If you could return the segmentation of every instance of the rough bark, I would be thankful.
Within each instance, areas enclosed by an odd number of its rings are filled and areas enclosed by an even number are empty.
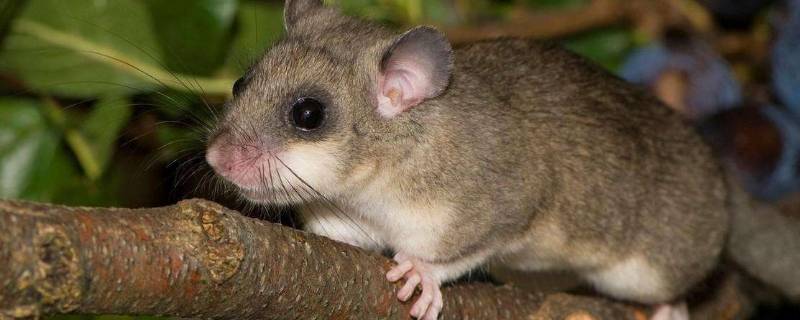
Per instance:
[[[212,202],[189,199],[172,206],[148,209],[76,208],[26,202],[0,201],[0,319],[15,319],[62,313],[159,315],[225,319],[406,319],[409,305],[398,302],[394,294],[399,284],[388,283],[383,275],[392,264],[388,259],[353,247],[300,231],[246,217]],[[641,319],[645,314],[637,307],[603,299],[562,294],[547,295],[527,293],[511,287],[485,284],[465,284],[445,288],[444,319]]]

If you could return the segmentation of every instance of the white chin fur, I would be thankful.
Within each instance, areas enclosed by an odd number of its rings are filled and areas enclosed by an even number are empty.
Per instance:
[[[254,202],[266,204],[279,204],[283,205],[301,203],[321,198],[320,194],[327,196],[336,192],[340,184],[336,172],[338,168],[338,160],[334,155],[335,148],[329,144],[323,143],[309,143],[307,144],[299,144],[277,154],[277,159],[272,159],[270,167],[273,171],[271,181],[272,186],[266,190],[242,190],[242,195]]]

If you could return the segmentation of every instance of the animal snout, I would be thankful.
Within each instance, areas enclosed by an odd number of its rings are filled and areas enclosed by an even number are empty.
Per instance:
[[[247,176],[256,167],[264,153],[259,146],[245,143],[236,139],[229,134],[220,134],[215,137],[209,145],[206,152],[206,159],[210,166],[219,174],[237,184],[244,183],[244,181],[237,181]]]

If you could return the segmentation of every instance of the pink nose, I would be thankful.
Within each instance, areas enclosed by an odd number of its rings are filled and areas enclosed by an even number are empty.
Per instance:
[[[259,167],[263,162],[261,158],[265,154],[262,150],[256,146],[246,145],[233,139],[229,134],[222,134],[215,138],[208,147],[206,153],[206,160],[217,173],[228,180],[242,187],[252,187],[258,183],[258,177]]]

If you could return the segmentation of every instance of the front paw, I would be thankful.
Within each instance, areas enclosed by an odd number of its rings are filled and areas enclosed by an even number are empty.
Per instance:
[[[394,260],[399,264],[388,271],[386,276],[389,281],[395,282],[405,278],[405,284],[397,293],[398,300],[407,301],[413,294],[417,286],[421,284],[422,288],[422,293],[412,307],[410,315],[418,319],[429,320],[436,320],[443,306],[443,301],[440,287],[441,281],[436,277],[432,271],[433,267],[429,264],[416,259],[402,253],[395,254]]]

